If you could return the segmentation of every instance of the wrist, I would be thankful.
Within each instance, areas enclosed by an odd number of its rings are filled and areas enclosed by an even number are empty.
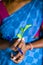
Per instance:
[[[26,44],[26,50],[29,50],[31,48],[29,44]]]
[[[33,45],[31,43],[26,45],[27,50],[32,50],[33,49]]]

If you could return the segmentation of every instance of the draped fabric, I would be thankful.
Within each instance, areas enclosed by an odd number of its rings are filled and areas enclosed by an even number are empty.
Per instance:
[[[34,37],[38,31],[41,25],[42,21],[42,4],[43,4],[42,0],[32,0],[32,1],[21,8],[17,11],[15,12],[14,13],[3,20],[3,23],[0,28],[1,31],[0,31],[2,34],[2,38],[6,39],[10,41],[15,38],[18,38],[17,35],[18,34],[22,33],[21,32],[21,27],[23,30],[26,26],[27,25],[31,25],[31,27],[30,27],[24,32],[23,36],[25,40],[26,44],[27,42],[31,42],[39,38],[34,38]],[[23,60],[21,60],[23,61],[18,64],[14,63],[10,58],[10,53],[12,52],[11,49],[7,48],[6,50],[0,50],[0,57],[1,61],[0,59],[0,65],[42,65],[42,49],[37,48],[39,49],[33,49],[32,51],[30,50],[27,51]]]
[[[3,20],[3,26],[2,24],[1,29],[2,37],[6,39],[12,40],[13,38],[17,38],[17,34],[21,34],[21,30],[19,29],[27,27],[25,26],[30,24],[31,26],[32,24],[32,26],[28,28],[25,32],[23,36],[24,37],[26,41],[24,42],[28,42],[32,41],[32,40],[39,29],[40,26],[42,21],[42,14],[41,10],[42,8],[42,4],[41,0],[37,0],[39,1],[35,0],[36,1],[33,0],[31,1],[33,2],[31,2],[27,4],[23,7],[17,11],[12,14],[12,15],[8,17]],[[38,5],[38,3],[39,3],[39,4]],[[39,8],[39,6],[40,6],[40,7]],[[40,14],[39,15],[39,13],[40,13]],[[31,32],[31,33],[30,34],[30,32]]]

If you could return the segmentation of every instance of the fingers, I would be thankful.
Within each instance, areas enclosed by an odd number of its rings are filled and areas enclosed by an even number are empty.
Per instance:
[[[17,51],[17,48],[16,48],[19,44],[21,39],[20,39],[16,40],[16,41],[11,47],[12,50]]]
[[[18,51],[18,48],[22,48],[23,44],[24,44],[24,40],[23,39],[18,39],[14,44],[13,46],[13,50]]]
[[[18,39],[14,44],[14,47],[17,47],[19,43],[21,40],[22,39]]]
[[[21,56],[23,55],[19,52],[16,56],[15,55],[16,60]]]
[[[19,60],[14,62],[18,63],[21,62],[23,60],[24,56],[22,56],[18,59]]]
[[[22,56],[19,52],[17,55],[12,58],[10,58],[14,61],[18,60],[20,56]]]
[[[24,39],[21,39],[20,44],[19,43],[18,48],[22,48],[22,47],[25,43],[24,44]]]
[[[14,56],[12,52],[11,54],[11,58],[15,57]]]
[[[26,48],[25,45],[24,40],[20,40],[20,43],[15,45],[16,47],[18,44],[18,48],[20,48],[23,52],[23,54],[20,53],[22,52],[20,52],[15,56],[12,58],[11,59],[16,63],[17,63],[21,62],[24,57],[25,49]],[[17,42],[16,41],[16,43],[17,43]]]
[[[23,60],[24,56],[21,56],[21,58],[20,56],[18,60],[14,60],[15,63],[19,63]]]
[[[15,63],[17,63],[21,62],[24,57],[24,56],[19,53],[12,59]]]
[[[18,48],[22,48],[23,44],[23,41],[21,39],[20,45],[19,43]]]
[[[24,42],[24,37],[23,39],[19,39],[15,42],[14,47],[20,46],[19,47],[23,45],[22,43]]]
[[[24,40],[24,39],[25,38],[21,39],[16,40],[16,41],[13,45],[12,47],[13,49],[19,46],[21,49],[21,46],[24,44],[22,44]]]

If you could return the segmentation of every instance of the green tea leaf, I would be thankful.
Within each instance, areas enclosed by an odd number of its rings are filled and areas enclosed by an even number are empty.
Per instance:
[[[24,32],[24,28],[20,28],[21,32]]]
[[[22,38],[24,33],[28,28],[32,26],[33,25],[26,25],[25,28],[20,28],[20,29],[22,33],[17,34],[18,39],[19,38]]]
[[[18,39],[19,38],[22,38],[22,34],[17,34]]]
[[[30,27],[33,25],[26,25],[24,29],[24,32]]]

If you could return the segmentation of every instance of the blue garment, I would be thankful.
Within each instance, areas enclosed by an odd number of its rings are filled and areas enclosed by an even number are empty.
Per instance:
[[[16,34],[17,35],[19,33],[21,33],[20,28],[24,28],[27,24],[31,24],[32,26],[25,32],[23,36],[26,40],[25,42],[32,42],[34,39],[35,34],[36,34],[39,29],[42,22],[42,4],[43,2],[40,0],[31,0],[33,1],[29,3],[24,6],[17,11],[12,14],[12,15],[8,17],[3,20],[3,25],[2,23],[1,29],[2,37],[6,39],[12,40],[13,38],[17,38]],[[39,49],[33,49],[32,51],[30,50],[27,51],[23,60],[21,60],[23,61],[18,64],[15,64],[10,58],[10,54],[12,51],[11,50],[7,48],[6,50],[0,50],[0,57],[1,61],[0,59],[0,65],[42,65],[42,49],[37,48]],[[9,37],[9,38],[8,39],[8,37]]]
[[[39,29],[42,22],[42,11],[41,13],[42,9],[42,1],[40,0],[34,0],[36,1],[32,0],[33,1],[29,3],[25,5],[25,6],[21,8],[17,11],[12,14],[12,15],[8,17],[3,20],[3,25],[1,26],[1,30],[2,36],[3,38],[12,40],[13,38],[17,38],[17,34],[21,33],[20,28],[23,28],[27,25],[31,24],[32,25],[29,29],[28,27],[28,30],[26,30],[23,36],[25,40],[25,42],[31,42],[33,39],[35,35]],[[39,8],[39,6],[40,6],[40,7]],[[40,14],[39,15],[39,13],[40,13]],[[30,34],[30,32],[31,32],[31,33]],[[9,38],[8,39],[8,37],[9,37]]]

